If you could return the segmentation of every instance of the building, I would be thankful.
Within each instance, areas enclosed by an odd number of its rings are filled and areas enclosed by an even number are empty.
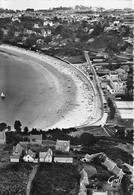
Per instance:
[[[52,161],[53,151],[49,148],[47,152],[40,152],[39,155],[39,161],[42,162],[51,163]]]
[[[64,152],[69,152],[70,148],[70,141],[68,140],[69,141],[61,140],[57,140],[56,143],[56,150]]]
[[[23,158],[24,161],[27,162],[34,162],[35,160],[35,153],[29,149],[30,150],[26,151],[26,154]]]
[[[27,162],[34,162],[35,159],[31,156],[28,154],[26,154],[23,158],[24,161]]]
[[[10,162],[19,162],[20,158],[20,156],[11,155],[10,158]]]
[[[41,145],[42,143],[42,134],[38,135],[36,135],[30,134],[30,144],[34,144],[32,145],[36,144]]]
[[[0,134],[0,144],[5,144],[6,142],[6,136],[5,131],[1,131]]]
[[[13,150],[12,155],[15,156],[21,156],[22,154],[23,149],[24,150],[22,146],[18,143],[16,146],[13,146]]]
[[[73,163],[73,158],[71,157],[65,157],[61,156],[57,156],[55,157],[54,158],[54,162],[63,163]]]

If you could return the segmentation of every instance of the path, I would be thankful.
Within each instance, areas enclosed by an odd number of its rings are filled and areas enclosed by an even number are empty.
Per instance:
[[[32,172],[31,172],[27,186],[26,191],[26,195],[30,195],[31,185],[34,177],[38,169],[39,165],[40,164],[36,164],[33,168]]]

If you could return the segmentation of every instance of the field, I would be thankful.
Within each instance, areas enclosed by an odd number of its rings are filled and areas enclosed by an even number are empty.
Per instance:
[[[26,193],[26,188],[29,178],[30,172],[31,174],[32,166],[30,164],[20,163],[11,163],[5,166],[0,167],[0,195],[25,195]]]
[[[49,195],[47,194],[56,195],[76,195],[78,194],[79,186],[79,180],[80,174],[79,176],[78,168],[76,165],[66,164],[40,164],[39,168],[32,183],[32,187],[31,192],[32,195]]]

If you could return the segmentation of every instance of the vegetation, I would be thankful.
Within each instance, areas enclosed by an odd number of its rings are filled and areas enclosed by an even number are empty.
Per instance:
[[[34,195],[40,194],[41,195],[49,195],[47,194],[56,195],[63,195],[61,194],[68,195],[76,195],[78,194],[79,186],[79,182],[80,176],[78,171],[78,167],[76,165],[66,164],[47,164],[41,163],[43,164],[40,164],[39,168],[32,183],[32,185],[31,194]]]
[[[14,164],[10,164],[1,168],[0,169],[0,194],[3,195],[20,195],[18,194],[25,195],[26,193],[26,187],[32,167],[31,164],[19,163],[12,163]]]

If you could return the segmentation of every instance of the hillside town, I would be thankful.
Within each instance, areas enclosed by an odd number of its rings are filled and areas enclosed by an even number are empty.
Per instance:
[[[103,8],[81,6],[77,5],[75,8],[67,7],[61,7],[45,10],[36,10],[29,8],[26,10],[10,10],[0,8],[0,45],[8,45],[26,50],[43,55],[48,55],[72,65],[81,71],[90,79],[96,88],[101,100],[103,117],[91,125],[86,124],[78,127],[65,128],[41,129],[37,127],[30,128],[27,126],[23,126],[23,122],[18,119],[14,120],[14,128],[4,121],[0,121],[0,195],[20,195],[18,194],[34,195],[40,194],[63,195],[133,195],[133,134],[133,77],[133,32],[134,24],[133,22],[134,10],[129,8],[119,9],[111,9],[107,10]]]

